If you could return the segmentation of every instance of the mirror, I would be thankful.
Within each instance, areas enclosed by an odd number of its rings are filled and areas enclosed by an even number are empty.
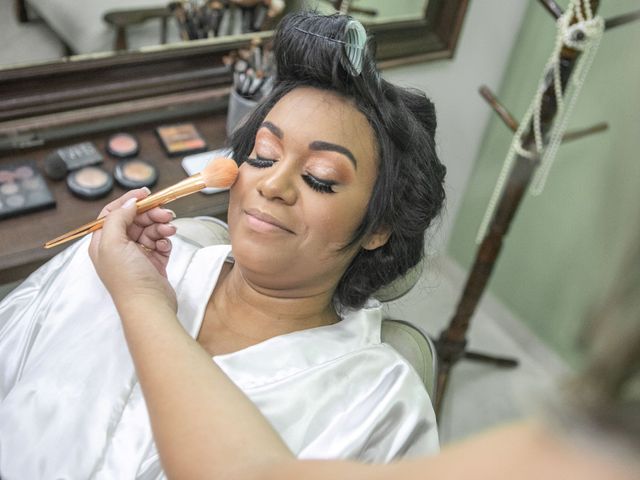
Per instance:
[[[66,56],[58,59],[41,58],[36,61],[26,59],[21,65],[0,66],[0,137],[13,136],[15,146],[22,145],[24,133],[53,126],[85,121],[96,116],[130,115],[145,110],[200,103],[210,98],[217,87],[218,95],[230,82],[230,76],[221,59],[229,51],[248,46],[253,38],[268,39],[273,33],[269,30],[253,33],[229,31],[227,35],[183,41],[173,14],[162,0],[83,0],[13,0],[17,18],[50,24],[47,28],[57,32],[59,49],[82,50],[83,54]],[[452,56],[467,5],[467,0],[338,0],[269,0],[282,3],[282,12],[310,6],[327,13],[344,9],[362,21],[376,41],[377,55],[382,67]],[[122,18],[111,16],[111,25],[106,24],[100,16],[126,11],[127,5],[135,5],[141,17],[127,27],[127,41],[131,50],[103,50],[116,44],[119,30],[113,26],[122,24]],[[210,3],[230,2],[255,3],[250,0],[210,0]],[[166,43],[162,43],[162,19],[166,20],[165,39]],[[56,7],[57,19],[51,12],[51,6]]]
[[[224,41],[223,37],[272,28],[280,17],[289,11],[305,8],[316,9],[324,13],[332,13],[339,9],[346,11],[365,24],[380,24],[421,19],[427,11],[429,0],[399,0],[392,2],[381,0],[359,0],[348,2],[332,0],[268,0],[270,8],[261,0],[225,0],[210,0],[206,2],[200,0],[201,8],[184,9],[179,2],[171,2],[159,0],[129,0],[87,1],[80,4],[72,0],[14,0],[18,29],[32,30],[38,38],[30,42],[30,48],[9,57],[0,68],[54,61],[65,57],[72,62],[79,55],[106,55],[117,52],[132,51],[188,41],[188,35],[185,28],[179,25],[178,18],[184,18],[186,13],[195,12],[188,17],[199,19],[207,28],[193,34],[199,38],[216,38]],[[245,4],[255,4],[247,7],[235,5],[233,1]]]

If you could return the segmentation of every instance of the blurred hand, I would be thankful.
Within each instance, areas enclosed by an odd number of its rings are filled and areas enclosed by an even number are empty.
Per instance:
[[[176,296],[166,277],[166,269],[172,245],[168,237],[176,233],[176,228],[168,223],[175,217],[172,211],[160,208],[155,208],[141,214],[136,213],[135,202],[149,195],[149,190],[144,188],[131,191],[109,204],[99,214],[106,217],[103,228],[93,233],[89,248],[89,254],[99,276],[114,300],[116,307],[120,310],[132,302],[151,301],[156,305],[164,303],[175,312],[177,308]]]

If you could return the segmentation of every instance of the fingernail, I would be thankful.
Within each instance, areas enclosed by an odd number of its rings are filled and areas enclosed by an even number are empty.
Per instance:
[[[122,205],[122,208],[127,209],[132,208],[136,203],[137,198],[133,197],[129,199]]]
[[[176,214],[173,210],[169,209],[164,209],[169,212],[170,212],[174,220],[177,216]]]
[[[142,189],[145,193],[149,194],[151,193],[149,188],[145,186],[146,187],[142,187]]]

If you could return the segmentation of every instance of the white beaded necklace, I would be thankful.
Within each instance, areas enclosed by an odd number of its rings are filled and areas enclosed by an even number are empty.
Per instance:
[[[567,122],[599,46],[604,29],[604,20],[598,16],[594,17],[589,0],[572,0],[563,15],[557,19],[557,34],[554,49],[544,69],[535,95],[514,136],[478,232],[475,242],[480,243],[486,235],[489,224],[495,212],[498,200],[503,190],[508,174],[512,167],[517,155],[530,159],[541,158],[541,164],[533,179],[532,194],[537,196],[542,192],[557,152],[567,127]],[[548,134],[548,142],[544,143],[541,126],[541,103],[544,91],[547,87],[545,79],[550,71],[553,76],[553,84],[557,105],[556,119]],[[580,51],[580,56],[564,92],[562,92],[560,73],[560,53],[564,46]],[[535,151],[526,150],[522,145],[522,137],[532,122],[535,145]],[[570,24],[574,14],[577,19],[576,23]]]

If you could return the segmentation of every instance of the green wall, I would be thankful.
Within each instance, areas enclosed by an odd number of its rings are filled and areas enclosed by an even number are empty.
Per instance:
[[[544,191],[540,197],[525,196],[507,237],[490,283],[490,291],[526,323],[530,329],[575,366],[581,358],[578,339],[586,312],[611,281],[631,235],[640,225],[640,34],[640,21],[607,31],[569,123],[569,128],[585,127],[601,121],[608,121],[609,131],[564,144],[560,149]],[[476,250],[475,236],[512,137],[502,122],[496,116],[490,123],[448,245],[449,254],[466,268],[470,267]],[[541,72],[553,47],[556,23],[535,1],[531,1],[498,96],[517,119],[523,115],[535,90]],[[638,9],[637,0],[604,0],[600,12],[605,18]]]

